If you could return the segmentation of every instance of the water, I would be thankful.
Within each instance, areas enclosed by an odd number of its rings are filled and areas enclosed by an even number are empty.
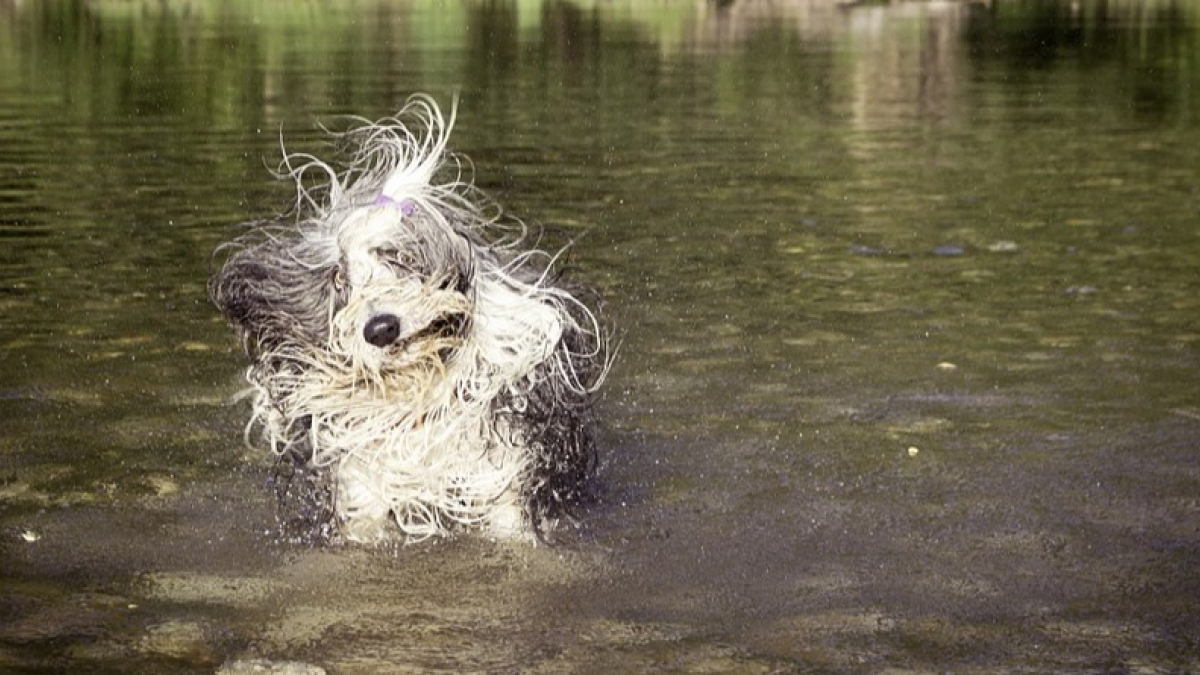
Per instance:
[[[234,659],[300,660],[337,672],[1194,672],[1200,669],[1200,330],[1200,11],[1189,2],[797,3],[230,3],[0,2],[0,671],[209,672]],[[263,457],[240,444],[246,409],[232,402],[243,366],[230,334],[204,298],[210,252],[245,220],[275,213],[290,200],[289,187],[270,181],[281,131],[293,149],[322,149],[317,120],[393,113],[414,90],[462,100],[455,147],[476,161],[479,183],[514,211],[576,238],[576,273],[603,290],[621,336],[621,354],[602,401],[604,495],[576,539],[556,548],[511,546],[468,538],[388,552],[308,548],[277,540]]]

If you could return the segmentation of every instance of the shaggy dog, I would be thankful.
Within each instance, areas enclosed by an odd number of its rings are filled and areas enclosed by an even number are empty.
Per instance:
[[[585,291],[565,283],[556,269],[559,258],[527,244],[528,232],[519,222],[507,219],[464,178],[463,162],[445,150],[456,114],[446,119],[431,99],[414,96],[397,116],[335,134],[349,159],[338,169],[311,156],[285,153],[281,176],[297,182],[295,214],[257,227],[221,250],[229,255],[209,283],[210,296],[237,331],[251,363],[247,377],[252,386],[253,414],[246,435],[257,429],[288,470],[287,491],[295,492],[298,475],[309,515],[326,537],[358,542],[411,541],[473,527],[499,537],[529,538],[547,531],[580,497],[595,460],[591,432],[591,400],[610,364],[605,333]]]

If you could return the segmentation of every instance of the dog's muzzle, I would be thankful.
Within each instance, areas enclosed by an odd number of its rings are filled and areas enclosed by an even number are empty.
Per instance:
[[[392,314],[379,314],[367,321],[363,329],[363,337],[366,342],[378,348],[388,347],[398,339],[401,329],[400,319]]]
[[[366,342],[378,348],[387,348],[396,343],[400,335],[401,329],[400,319],[394,314],[379,314],[368,320],[363,329],[363,337]],[[459,314],[450,314],[434,319],[428,326],[403,340],[405,344],[416,340],[434,338],[450,338],[461,334],[467,323],[466,317]]]

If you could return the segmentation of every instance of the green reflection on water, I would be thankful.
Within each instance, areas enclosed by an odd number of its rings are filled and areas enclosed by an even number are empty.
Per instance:
[[[1196,669],[1196,459],[1200,270],[1200,6],[1186,2],[829,3],[0,2],[0,533],[0,557],[19,585],[1,592],[0,667],[77,663],[210,672],[224,658],[258,652],[365,671],[382,662],[483,669],[533,663],[545,670],[705,670],[866,672],[897,664],[942,669],[981,663],[1037,670],[1121,668]],[[242,368],[227,331],[203,297],[210,253],[243,220],[275,214],[292,196],[269,178],[281,132],[294,150],[326,151],[314,121],[392,113],[413,90],[463,98],[456,147],[477,161],[479,182],[517,213],[548,224],[553,239],[575,238],[578,274],[603,289],[622,332],[622,354],[604,401],[609,500],[586,518],[602,551],[510,553],[477,541],[390,556],[294,550],[263,535],[270,510],[259,457],[240,447],[241,409],[229,404]],[[227,588],[264,588],[257,604],[232,602]]]

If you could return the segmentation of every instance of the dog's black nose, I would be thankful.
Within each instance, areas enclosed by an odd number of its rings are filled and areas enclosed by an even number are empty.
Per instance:
[[[363,328],[363,337],[368,343],[379,348],[384,348],[396,341],[399,336],[401,327],[399,318],[391,314],[381,314],[371,318]]]

